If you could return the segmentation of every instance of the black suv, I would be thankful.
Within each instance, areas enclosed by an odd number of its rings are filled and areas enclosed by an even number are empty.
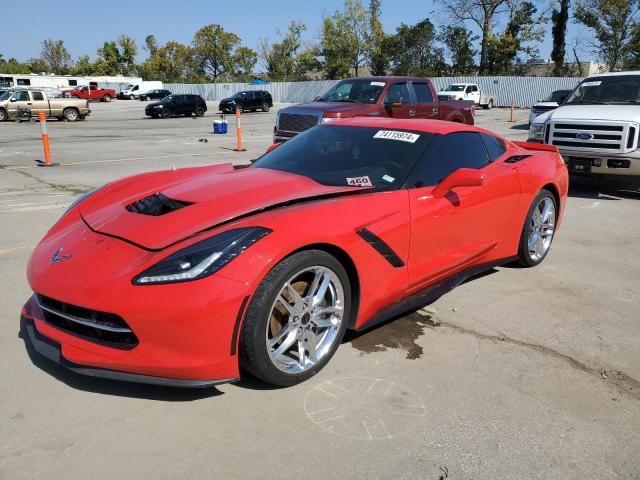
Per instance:
[[[162,99],[161,101],[147,104],[145,108],[145,115],[155,118],[169,118],[175,115],[181,115],[190,116],[194,114],[199,117],[203,116],[207,109],[204,99],[198,95],[188,94],[172,94]]]
[[[219,103],[219,110],[224,113],[233,113],[238,107],[243,111],[247,110],[254,111],[260,109],[264,112],[268,112],[273,105],[272,97],[269,92],[265,91],[241,91],[233,95],[232,97],[223,99]]]
[[[172,94],[169,90],[159,89],[153,89],[155,90],[151,90],[146,93],[139,96],[140,100],[162,99]]]

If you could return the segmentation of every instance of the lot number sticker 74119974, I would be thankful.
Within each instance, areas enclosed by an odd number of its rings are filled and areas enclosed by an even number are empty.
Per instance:
[[[384,130],[379,130],[374,136],[373,138],[382,139],[386,139],[403,141],[411,143],[415,143],[420,135],[412,133],[400,131]]]

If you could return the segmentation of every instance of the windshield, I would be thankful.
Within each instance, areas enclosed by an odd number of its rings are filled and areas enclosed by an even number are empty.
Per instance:
[[[239,99],[244,97],[245,95],[246,97],[246,92],[239,92],[235,94],[230,98],[235,99]]]
[[[546,97],[541,101],[546,102],[553,102],[560,103],[567,97],[570,92],[571,94],[571,90],[558,90],[553,92]]]
[[[354,80],[345,80],[338,83],[323,95],[317,99],[318,101],[339,102],[361,103],[372,104],[376,103],[386,83],[385,81],[365,80],[359,78]]]
[[[175,97],[176,99],[176,95],[172,95],[174,94],[170,95],[169,95],[163,98],[159,103],[167,103],[171,102]]]
[[[581,83],[571,94],[564,105],[589,104],[635,104],[640,103],[640,75],[617,75],[615,76],[608,76],[588,78]]]
[[[133,88],[135,86],[132,84],[127,84],[124,89],[125,90],[129,90]]]
[[[372,186],[379,190],[392,190],[400,187],[432,137],[430,133],[405,130],[387,130],[379,128],[344,126],[325,124],[313,128],[297,136],[263,156],[253,164],[252,168],[266,168],[288,172],[308,177],[323,185],[338,186]]]
[[[12,92],[10,91],[3,91],[1,92],[0,93],[0,101],[5,100],[9,98]]]
[[[465,87],[465,85],[448,85],[444,91],[463,91]]]

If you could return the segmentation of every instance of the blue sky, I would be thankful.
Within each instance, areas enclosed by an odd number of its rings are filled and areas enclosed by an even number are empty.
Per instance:
[[[277,39],[276,30],[285,31],[291,19],[303,20],[307,24],[306,40],[317,40],[322,17],[342,7],[342,0],[325,0],[318,2],[306,0],[239,0],[234,1],[216,0],[192,0],[172,1],[160,0],[55,2],[40,0],[25,2],[0,0],[0,16],[5,17],[0,38],[0,52],[6,58],[15,57],[23,61],[39,55],[41,41],[46,38],[63,39],[74,60],[80,55],[89,54],[94,60],[96,50],[106,40],[112,40],[123,33],[130,35],[142,46],[146,35],[154,34],[160,43],[172,40],[189,44],[196,30],[209,23],[217,23],[240,36],[244,45],[257,50],[259,38]],[[382,0],[382,22],[386,32],[393,32],[401,22],[412,24],[428,16],[436,24],[444,23],[431,0]],[[548,58],[551,50],[550,28],[541,49],[542,58]],[[577,27],[570,25],[569,42]],[[146,52],[140,49],[139,61],[146,57]]]

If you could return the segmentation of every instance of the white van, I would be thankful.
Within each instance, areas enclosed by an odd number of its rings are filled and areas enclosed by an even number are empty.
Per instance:
[[[140,81],[138,82],[134,82],[126,85],[122,91],[118,94],[118,98],[136,100],[142,93],[142,95],[146,93],[151,90],[158,89],[162,89],[163,86],[161,81]]]

